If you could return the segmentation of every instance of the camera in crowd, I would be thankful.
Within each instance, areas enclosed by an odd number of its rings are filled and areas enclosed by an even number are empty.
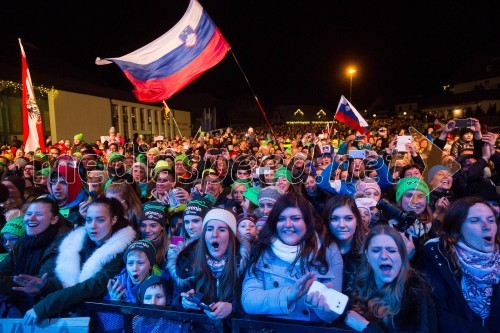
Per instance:
[[[395,220],[397,223],[392,225],[400,232],[405,232],[408,228],[414,224],[418,217],[415,212],[411,211],[409,212],[405,212],[398,207],[392,204],[388,201],[384,199],[381,199],[376,207],[383,212],[385,216],[389,219]]]
[[[203,309],[203,310],[212,311],[210,307],[201,301],[202,297],[203,299],[204,294],[200,292],[196,292],[196,294],[192,296],[188,297],[186,297],[187,300],[192,302],[194,303]]]

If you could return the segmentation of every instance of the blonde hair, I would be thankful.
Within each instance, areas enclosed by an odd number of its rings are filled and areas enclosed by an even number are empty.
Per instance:
[[[364,254],[350,289],[352,289],[351,299],[352,309],[364,316],[367,320],[382,319],[386,318],[391,319],[400,312],[405,289],[410,278],[416,274],[410,265],[405,245],[401,236],[394,228],[389,225],[377,225],[368,232],[363,247]],[[371,239],[378,235],[386,235],[392,238],[395,242],[401,258],[402,265],[399,273],[393,281],[385,285],[380,289],[376,286],[373,269],[367,259],[366,255]]]
[[[126,205],[125,214],[125,218],[129,221],[129,225],[137,230],[138,223],[140,218],[142,214],[142,204],[140,199],[136,191],[131,185],[124,181],[120,182],[111,182],[104,191],[106,195],[112,194],[120,196],[122,200],[122,206],[125,201]]]

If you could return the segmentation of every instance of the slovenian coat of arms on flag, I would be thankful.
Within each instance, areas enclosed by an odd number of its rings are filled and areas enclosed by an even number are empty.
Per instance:
[[[361,115],[347,99],[342,95],[334,117],[334,119],[345,124],[349,127],[363,134],[368,130],[369,126],[367,122],[366,122]]]
[[[203,8],[196,0],[191,0],[187,10],[179,22],[167,32],[152,42],[135,51],[121,57],[113,58],[96,59],[96,64],[101,65],[113,63],[117,64],[134,86],[134,94],[140,102],[157,102],[166,100],[189,84],[206,71],[222,61],[230,47],[219,30]]]

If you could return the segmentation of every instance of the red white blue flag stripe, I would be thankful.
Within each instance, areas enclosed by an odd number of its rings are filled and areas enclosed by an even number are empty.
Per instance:
[[[347,99],[342,95],[336,112],[334,118],[335,119],[345,124],[349,127],[357,131],[358,131],[362,134],[368,130],[369,126],[367,122],[363,118],[361,115]]]
[[[191,0],[187,10],[179,22],[166,33],[147,45],[122,57],[114,58],[96,59],[96,64],[100,65],[112,63],[117,64],[135,87],[134,94],[139,101],[146,102],[155,102],[166,100],[193,81],[203,73],[223,60],[230,47],[214,23],[200,4],[195,0]]]

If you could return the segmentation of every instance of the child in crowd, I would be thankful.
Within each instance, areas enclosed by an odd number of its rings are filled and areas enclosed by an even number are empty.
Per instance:
[[[138,303],[137,297],[140,286],[143,281],[152,275],[153,269],[156,262],[156,250],[154,244],[148,240],[137,240],[129,246],[124,254],[124,259],[126,266],[114,279],[110,279],[107,286],[108,292],[104,299],[114,300],[127,302]]]
[[[141,283],[137,296],[140,303],[149,305],[153,305],[161,307],[165,307],[171,303],[172,290],[168,280],[155,275],[151,275]],[[181,332],[183,328],[183,323],[178,321],[174,321],[162,318],[135,316],[132,323],[133,331],[137,333],[168,332]]]
[[[257,218],[255,215],[248,213],[242,213],[244,214],[239,214],[237,218],[237,229],[239,234],[244,237],[247,238],[250,243],[251,243],[255,242],[257,234],[256,233],[256,228]]]
[[[137,293],[139,302],[145,304],[149,304],[161,306],[166,306],[170,303],[172,291],[171,286],[166,279],[160,277],[155,275],[149,275],[141,284]]]

